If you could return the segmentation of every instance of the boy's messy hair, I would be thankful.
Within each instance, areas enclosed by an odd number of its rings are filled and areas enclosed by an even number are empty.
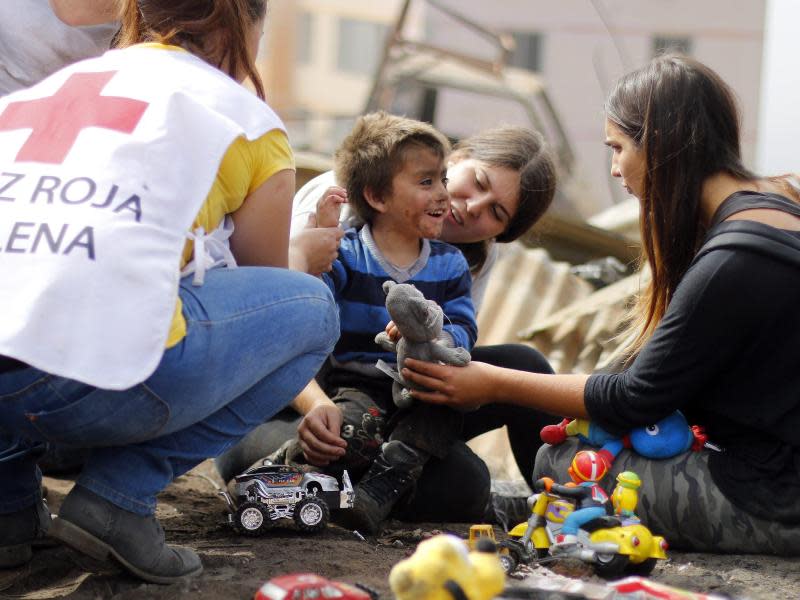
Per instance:
[[[392,178],[402,169],[407,151],[413,147],[429,149],[444,159],[450,153],[450,144],[446,137],[429,124],[404,117],[391,115],[381,111],[359,117],[350,133],[343,141],[334,154],[334,166],[336,181],[347,190],[348,202],[358,217],[367,223],[372,223],[376,211],[368,204],[364,190],[368,190],[381,199],[392,193]]]

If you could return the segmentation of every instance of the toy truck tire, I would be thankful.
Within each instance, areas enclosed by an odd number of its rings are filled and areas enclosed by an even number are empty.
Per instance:
[[[264,506],[256,502],[245,502],[240,505],[235,514],[235,524],[237,529],[244,534],[250,536],[257,536],[263,534],[264,531],[270,527],[271,523],[268,511]]]
[[[595,556],[594,567],[595,573],[599,576],[605,578],[611,578],[619,576],[623,574],[629,565],[629,557],[621,554],[597,553]]]
[[[325,527],[330,517],[330,512],[327,504],[321,499],[314,496],[308,496],[296,504],[294,511],[294,520],[297,527],[301,531],[309,533],[319,531]]]
[[[518,562],[515,556],[508,552],[499,554],[499,559],[503,569],[506,574],[509,574],[515,570],[518,564]]]

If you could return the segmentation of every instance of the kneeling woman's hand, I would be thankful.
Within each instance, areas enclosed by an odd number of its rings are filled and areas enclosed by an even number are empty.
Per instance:
[[[324,228],[318,227],[314,224],[314,216],[310,215],[307,227],[302,230],[289,240],[289,268],[317,276],[331,270],[332,266],[338,255],[339,243],[344,234],[343,228],[337,226]]]
[[[298,436],[301,447],[308,462],[316,466],[325,466],[339,459],[345,454],[346,442],[340,434],[343,419],[341,411],[333,402],[318,402],[305,416],[298,426]]]

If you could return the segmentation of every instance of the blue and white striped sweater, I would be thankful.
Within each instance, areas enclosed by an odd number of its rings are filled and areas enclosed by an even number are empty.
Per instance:
[[[389,363],[396,363],[396,355],[382,350],[374,341],[375,335],[384,330],[390,319],[385,303],[385,295],[382,288],[384,282],[391,279],[399,283],[410,283],[416,286],[426,298],[433,300],[441,306],[445,316],[444,329],[456,345],[471,350],[477,338],[477,328],[475,313],[470,294],[471,278],[466,260],[458,249],[444,242],[424,240],[420,259],[406,272],[400,272],[386,261],[373,241],[369,227],[365,226],[358,230],[348,230],[340,243],[339,255],[330,272],[323,275],[323,279],[333,292],[340,314],[341,335],[333,352],[333,357],[337,363],[363,363],[372,367],[379,358]]]

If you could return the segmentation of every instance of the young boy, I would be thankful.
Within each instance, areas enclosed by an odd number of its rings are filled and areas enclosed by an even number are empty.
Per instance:
[[[331,271],[322,276],[333,292],[340,310],[341,336],[329,361],[328,369],[317,380],[343,413],[342,437],[348,441],[345,455],[328,469],[336,472],[346,467],[354,477],[364,474],[356,488],[355,507],[344,516],[354,528],[374,533],[395,505],[412,490],[425,462],[432,456],[443,458],[460,433],[461,415],[448,408],[418,403],[406,410],[396,410],[392,400],[392,379],[376,368],[378,358],[394,364],[396,356],[381,349],[373,339],[390,324],[382,284],[387,280],[414,284],[426,297],[440,304],[446,316],[442,343],[472,349],[478,333],[470,293],[471,278],[466,261],[458,249],[434,239],[440,235],[449,207],[444,160],[450,149],[446,137],[427,124],[383,113],[362,116],[335,154],[335,177],[346,189],[348,203],[365,225],[359,230],[351,229],[345,233]],[[337,222],[342,194],[331,193],[318,204],[317,223]]]

